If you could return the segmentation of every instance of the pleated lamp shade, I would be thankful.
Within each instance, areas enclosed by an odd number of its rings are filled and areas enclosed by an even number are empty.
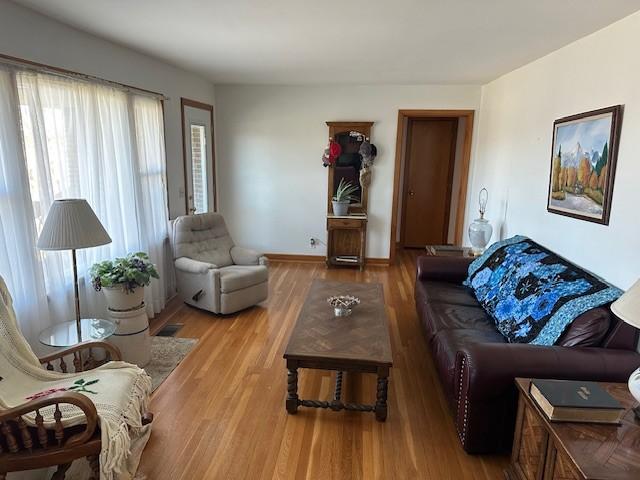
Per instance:
[[[62,199],[54,201],[49,211],[36,246],[42,250],[65,250],[78,249],[98,246],[110,243],[112,240],[88,203],[85,199]]]
[[[611,309],[614,314],[625,322],[637,328],[640,328],[640,280],[639,280],[617,300],[611,305]]]

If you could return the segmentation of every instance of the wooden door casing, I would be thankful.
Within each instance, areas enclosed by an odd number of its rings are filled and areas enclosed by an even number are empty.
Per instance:
[[[458,118],[426,118],[410,120],[408,127],[403,196],[401,239],[401,244],[406,247],[423,247],[428,244],[447,244],[450,216],[451,197],[454,168]]]

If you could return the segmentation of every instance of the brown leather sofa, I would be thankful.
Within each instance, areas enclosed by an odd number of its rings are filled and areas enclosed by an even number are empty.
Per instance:
[[[418,259],[415,298],[417,312],[455,421],[458,434],[464,450],[470,453],[485,453],[507,451],[511,448],[517,407],[517,395],[514,383],[515,377],[524,377],[626,382],[631,372],[640,366],[640,355],[635,350],[639,332],[613,316],[609,308],[595,308],[576,318],[554,346],[507,343],[496,327],[494,321],[482,308],[471,290],[463,286],[471,258],[426,256]]]

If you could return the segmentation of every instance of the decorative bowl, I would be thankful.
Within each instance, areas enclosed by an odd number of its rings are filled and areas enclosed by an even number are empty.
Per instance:
[[[360,299],[354,296],[348,295],[341,295],[339,296],[333,296],[328,298],[327,301],[334,309],[334,315],[337,317],[342,317],[349,316],[352,312],[352,308],[360,304]]]

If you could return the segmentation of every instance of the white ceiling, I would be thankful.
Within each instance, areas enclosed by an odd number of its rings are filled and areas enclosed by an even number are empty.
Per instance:
[[[21,4],[75,27],[146,53],[181,67],[201,73],[216,83],[306,84],[482,84],[576,40],[640,9],[640,0],[172,0],[15,0]]]

